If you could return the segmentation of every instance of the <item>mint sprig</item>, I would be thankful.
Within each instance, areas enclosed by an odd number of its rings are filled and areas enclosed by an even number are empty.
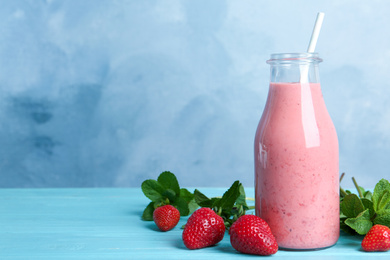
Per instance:
[[[146,180],[141,184],[141,188],[145,196],[149,198],[151,201],[147,206],[143,212],[142,217],[143,220],[149,221],[153,220],[153,213],[154,209],[160,206],[167,205],[172,205],[176,207],[179,211],[181,216],[186,216],[195,210],[198,206],[194,199],[194,194],[184,188],[180,188],[179,184],[175,175],[169,171],[165,171],[160,174],[156,180],[150,179]]]
[[[222,197],[217,197],[209,198],[198,190],[195,188],[194,195],[196,203],[202,207],[206,207],[211,208],[219,215],[223,218],[226,229],[229,229],[230,227],[240,216],[245,215],[247,210],[255,208],[253,207],[248,207],[246,201],[246,196],[245,191],[243,185],[239,181],[235,181],[229,189],[224,193]]]
[[[220,197],[209,198],[197,189],[192,193],[184,188],[180,188],[179,184],[175,175],[169,171],[165,171],[160,174],[156,180],[150,179],[146,180],[141,184],[141,188],[145,196],[149,198],[151,201],[146,207],[142,215],[142,219],[148,221],[153,220],[153,212],[157,207],[169,204],[175,206],[179,211],[181,216],[186,216],[192,213],[199,207],[207,207],[212,209],[224,219],[225,226],[228,230],[232,224],[241,216],[245,214],[247,210],[254,209],[254,206],[248,207],[246,200],[247,199],[243,185],[239,181],[235,181],[229,189]]]
[[[370,191],[366,191],[363,187],[359,186],[354,178],[352,179],[357,190],[358,194],[355,194],[348,190],[345,190],[340,187],[340,228],[346,232],[352,234],[356,234],[365,235],[373,225],[378,224],[384,225],[390,227],[390,183],[385,179],[381,179],[376,185],[373,193]],[[343,173],[340,180],[341,180],[344,175]]]

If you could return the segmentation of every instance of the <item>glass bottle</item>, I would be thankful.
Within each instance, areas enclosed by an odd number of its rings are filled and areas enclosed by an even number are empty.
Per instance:
[[[254,148],[255,170],[255,182],[256,214],[265,220],[269,225],[277,241],[280,248],[298,250],[326,248],[335,244],[339,236],[339,162],[338,139],[334,126],[328,112],[322,95],[319,77],[318,64],[322,62],[317,53],[284,53],[282,54],[273,54],[267,62],[271,67],[271,75],[268,96],[265,107],[256,132]]]

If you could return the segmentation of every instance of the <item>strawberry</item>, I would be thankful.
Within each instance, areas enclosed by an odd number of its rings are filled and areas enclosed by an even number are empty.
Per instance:
[[[163,231],[167,231],[170,230],[176,226],[180,219],[180,213],[178,209],[171,205],[166,205],[156,208],[153,212],[153,219],[159,229]]]
[[[271,229],[265,221],[259,217],[254,215],[243,215],[236,220],[232,225],[230,229],[230,240],[233,247],[238,251],[243,253],[261,255],[270,255],[275,254],[278,250],[278,245],[275,238],[271,232]]]
[[[189,217],[182,234],[182,238],[185,246],[189,249],[197,249],[215,245],[223,239],[225,231],[225,227],[224,222],[221,216],[217,215],[212,209],[208,208],[201,208],[197,210]]]
[[[363,240],[361,244],[364,251],[388,251],[390,248],[390,228],[386,226],[377,224],[372,227],[366,235]]]

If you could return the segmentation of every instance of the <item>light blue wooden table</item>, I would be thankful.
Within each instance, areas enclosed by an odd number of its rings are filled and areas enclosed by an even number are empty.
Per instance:
[[[140,216],[148,201],[139,188],[118,189],[112,188],[90,188],[86,189],[0,189],[0,259],[115,259],[229,259],[254,258],[258,256],[247,255],[239,253],[231,247],[227,232],[224,238],[217,246],[196,250],[187,250],[181,241],[182,226],[188,218],[182,218],[177,226],[169,232],[161,232],[155,227],[154,222],[146,222],[141,220]],[[348,236],[343,234],[336,245],[328,249],[316,251],[279,251],[269,259],[377,259],[390,259],[390,252],[380,253],[367,253],[360,250],[361,237]],[[226,188],[199,188],[202,192],[211,197],[222,195]],[[247,195],[253,197],[253,189],[247,189]]]

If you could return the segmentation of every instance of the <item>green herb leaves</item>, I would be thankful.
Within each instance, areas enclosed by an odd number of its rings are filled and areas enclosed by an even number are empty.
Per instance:
[[[194,195],[186,189],[180,187],[176,177],[174,174],[168,171],[165,171],[160,174],[156,181],[151,179],[146,180],[142,183],[141,188],[145,196],[149,198],[151,201],[145,209],[142,216],[142,220],[153,220],[153,213],[154,209],[160,206],[169,204],[175,206],[179,211],[181,216],[185,216],[189,215],[189,213],[194,211],[198,207],[194,200]]]
[[[382,211],[388,209],[390,209],[390,183],[383,179],[375,186],[374,192],[372,198],[374,210],[377,212]]]
[[[365,210],[360,213],[354,218],[348,218],[345,220],[345,224],[352,228],[354,230],[359,234],[363,235],[367,233],[370,229],[372,226],[372,222],[371,222],[368,210]]]
[[[374,224],[381,224],[390,227],[390,182],[382,178],[376,185],[373,193],[366,191],[361,187],[357,185],[355,180],[353,179],[359,195],[353,194],[349,191],[345,191],[340,188],[340,228],[347,233],[365,235]]]
[[[212,209],[224,219],[225,227],[228,229],[234,221],[246,213],[246,210],[255,208],[253,206],[248,207],[246,203],[246,194],[243,186],[239,181],[235,181],[229,189],[224,193],[222,197],[217,197],[209,198],[197,189],[192,193],[184,188],[180,188],[178,181],[174,174],[168,171],[165,171],[158,176],[157,180],[148,179],[142,183],[141,188],[145,196],[151,200],[143,212],[142,219],[148,221],[153,220],[153,211],[160,206],[169,204],[175,206],[179,211],[181,216],[186,216],[195,211],[199,207],[207,207]]]
[[[209,198],[202,193],[198,189],[194,190],[195,200],[201,207],[207,207],[211,208],[219,215],[224,219],[225,227],[228,229],[238,218],[247,212],[245,211],[254,207],[248,207],[246,203],[246,197],[243,185],[239,181],[235,181],[229,189],[224,193],[222,197]]]

